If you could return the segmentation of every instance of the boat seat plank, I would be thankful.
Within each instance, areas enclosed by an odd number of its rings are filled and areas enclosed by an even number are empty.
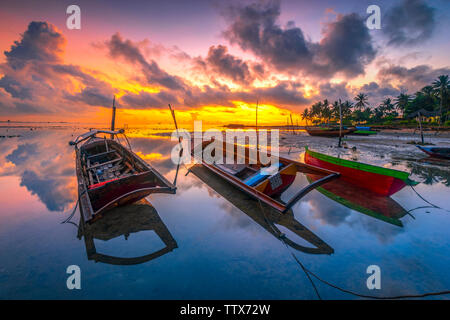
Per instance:
[[[117,153],[117,151],[115,150],[111,150],[109,151],[100,153],[88,156],[88,159],[91,159],[92,158],[101,156],[113,153]]]
[[[215,164],[215,166],[224,171],[232,175],[237,175],[242,172],[246,169],[248,168],[253,169],[244,164]]]
[[[91,166],[90,166],[87,168],[88,170],[95,169],[95,168],[110,164],[111,163],[117,162],[123,159],[122,157],[118,157],[120,158],[113,159],[113,160],[101,163]]]
[[[245,180],[243,182],[249,186],[255,186],[270,176],[265,172],[261,170],[260,170],[256,172],[256,173]],[[282,163],[278,162],[278,170],[282,165]]]

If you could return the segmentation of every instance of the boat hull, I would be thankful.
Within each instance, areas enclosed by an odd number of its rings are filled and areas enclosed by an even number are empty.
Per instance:
[[[394,194],[403,188],[407,185],[405,181],[395,177],[377,173],[375,172],[370,172],[333,163],[317,158],[308,149],[305,154],[305,163],[316,166],[340,173],[341,175],[340,179],[344,180],[354,185],[373,192],[379,195],[385,196],[389,196]],[[341,160],[336,158],[334,159]]]
[[[307,133],[311,136],[328,137],[337,137],[341,136],[342,137],[346,135],[350,134],[356,130],[357,129],[350,129],[336,130],[316,129],[310,129],[306,128]]]
[[[94,184],[90,183],[85,173],[87,170],[82,161],[82,149],[76,149],[76,167],[78,182],[78,190],[80,205],[80,210],[85,221],[90,223],[102,217],[108,211],[115,207],[131,204],[140,200],[153,193],[175,193],[176,188],[148,164],[132,152],[115,141],[107,139],[107,142],[111,149],[117,150],[124,158],[128,159],[139,172],[100,183]],[[94,146],[97,142],[91,143],[93,144],[81,147],[88,148]],[[105,143],[104,140],[100,143]]]
[[[450,148],[445,148],[425,147],[421,146],[417,145],[419,146],[415,146],[419,149],[430,156],[436,158],[446,159],[450,159]],[[439,152],[439,150],[446,151],[445,153],[443,152]]]

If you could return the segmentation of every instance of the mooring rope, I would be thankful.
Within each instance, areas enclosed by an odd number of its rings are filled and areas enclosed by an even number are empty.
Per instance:
[[[303,271],[307,276],[313,287],[320,301],[322,299],[314,282],[309,275],[311,275],[324,284],[336,289],[342,292],[355,296],[363,298],[382,300],[391,300],[413,298],[421,298],[429,296],[434,296],[450,294],[450,290],[446,290],[437,292],[430,292],[421,294],[413,295],[384,296],[375,296],[362,294],[349,290],[345,289],[327,281],[323,279],[305,267],[298,258],[286,242],[284,234],[280,234],[273,225],[266,217],[264,210],[261,203],[259,198],[258,201],[264,219],[269,225],[275,233],[279,234],[278,239],[283,242],[283,243],[291,255]]]
[[[422,196],[418,193],[412,185],[410,185],[411,188],[415,193],[418,197],[428,204],[434,208],[446,211],[446,212],[450,212],[449,210],[442,208],[434,204],[427,200]]]
[[[75,213],[77,208],[80,201],[81,196],[85,193],[86,193],[87,189],[85,189],[78,197],[74,208],[68,218],[65,219],[67,220],[62,221],[61,224],[63,224],[67,223],[71,220]]]

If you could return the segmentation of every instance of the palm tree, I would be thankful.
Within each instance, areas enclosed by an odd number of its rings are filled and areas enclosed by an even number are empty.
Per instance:
[[[392,100],[390,98],[386,98],[382,103],[383,109],[388,112],[390,113],[390,112],[394,110],[394,105],[392,104]]]
[[[407,107],[411,99],[411,96],[405,93],[399,93],[401,94],[396,97],[394,105],[400,110],[401,110],[403,114],[404,114]]]
[[[332,109],[330,108],[330,104],[328,100],[326,98],[322,103],[321,114],[322,118],[327,121],[325,122],[328,124],[330,119],[332,116]]]
[[[355,107],[359,109],[363,109],[368,103],[368,97],[367,95],[363,93],[359,93],[354,99],[357,103],[356,102]]]
[[[442,112],[442,108],[443,106],[444,94],[446,97],[449,90],[450,83],[448,75],[440,75],[432,84],[436,91],[439,91],[440,103],[440,111],[439,124],[441,124]]]
[[[308,122],[310,115],[309,110],[310,109],[306,108],[305,109],[301,115],[302,120],[306,120],[306,124],[308,127]]]
[[[352,111],[353,105],[349,100],[347,100],[342,103],[342,114],[344,118],[345,118],[351,115]]]
[[[428,85],[424,87],[417,93],[422,94],[427,97],[433,98],[435,93],[434,90],[433,86],[429,85]]]

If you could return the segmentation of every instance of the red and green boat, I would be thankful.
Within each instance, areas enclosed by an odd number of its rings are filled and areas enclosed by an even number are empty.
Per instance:
[[[372,165],[344,159],[334,157],[311,150],[305,147],[305,163],[337,172],[341,174],[340,179],[348,182],[358,187],[363,188],[383,196],[391,196],[403,188],[407,185],[414,185],[418,183],[409,179],[409,173],[401,171]]]
[[[348,208],[388,223],[401,227],[403,227],[403,224],[400,219],[407,214],[407,211],[398,203],[390,197],[381,196],[365,189],[360,188],[348,182],[338,179],[327,183],[315,189],[330,199],[343,205]],[[307,174],[307,178],[310,183],[314,182],[317,178],[315,176]]]

